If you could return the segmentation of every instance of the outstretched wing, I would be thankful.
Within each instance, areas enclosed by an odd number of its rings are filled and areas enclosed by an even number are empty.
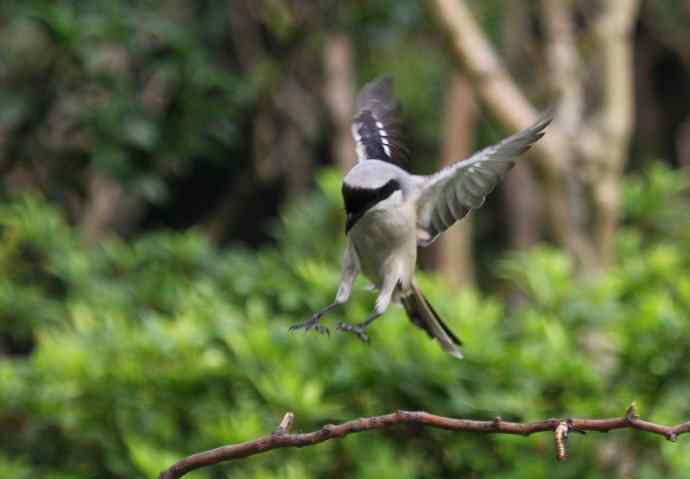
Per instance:
[[[486,197],[502,179],[507,172],[514,166],[516,158],[527,150],[544,135],[544,130],[552,120],[552,114],[548,111],[534,125],[511,136],[494,145],[481,150],[469,158],[445,168],[437,173],[425,178],[420,187],[417,205],[417,233],[418,245],[426,246],[432,243],[437,236],[466,215],[470,210],[481,207]]]
[[[356,145],[358,161],[375,159],[397,163],[408,156],[408,150],[401,141],[400,120],[399,115],[400,111],[399,102],[393,97],[393,81],[391,76],[384,75],[369,82],[363,87],[357,97],[355,105],[355,113],[352,124],[352,132]]]

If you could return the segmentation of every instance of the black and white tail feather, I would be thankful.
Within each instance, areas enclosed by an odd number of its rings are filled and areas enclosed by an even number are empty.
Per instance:
[[[413,282],[410,294],[401,297],[401,301],[410,321],[418,327],[426,331],[430,338],[435,338],[441,345],[444,350],[454,357],[462,360],[463,356],[459,348],[463,344],[460,340],[441,319],[438,314],[417,286]]]

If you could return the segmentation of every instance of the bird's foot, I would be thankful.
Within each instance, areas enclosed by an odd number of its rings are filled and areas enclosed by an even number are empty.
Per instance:
[[[288,331],[293,332],[303,328],[306,333],[312,329],[322,334],[326,334],[330,335],[329,328],[320,324],[321,316],[315,315],[310,319],[301,323],[295,324],[289,327]]]
[[[366,343],[369,341],[368,337],[365,333],[365,327],[356,324],[352,324],[341,322],[337,325],[337,330],[353,333],[357,335],[359,339]]]

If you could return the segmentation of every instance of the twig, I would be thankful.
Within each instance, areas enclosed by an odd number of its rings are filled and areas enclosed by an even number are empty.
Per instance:
[[[295,416],[293,412],[286,412],[276,431],[272,434],[277,435],[281,435],[288,434],[290,431],[294,422],[294,418]]]
[[[426,412],[399,411],[384,415],[360,418],[336,425],[328,424],[315,431],[307,433],[289,433],[295,415],[291,412],[286,413],[279,426],[273,434],[242,443],[223,446],[218,448],[194,454],[182,459],[160,474],[159,479],[178,479],[190,471],[225,461],[243,458],[278,448],[309,446],[357,432],[387,428],[400,424],[415,424],[448,430],[483,433],[496,433],[528,436],[533,433],[550,431],[554,433],[557,449],[557,460],[564,460],[567,456],[565,441],[569,432],[599,431],[606,432],[616,429],[635,429],[661,435],[674,443],[679,435],[690,432],[690,420],[672,427],[658,424],[640,419],[636,414],[635,405],[631,404],[623,417],[599,419],[549,419],[524,423],[505,421],[499,417],[487,421],[467,419],[459,419],[434,415]]]
[[[569,429],[569,425],[568,421],[561,421],[556,428],[554,432],[554,436],[556,449],[556,457],[557,461],[562,461],[567,459],[567,455],[566,442],[568,434]]]

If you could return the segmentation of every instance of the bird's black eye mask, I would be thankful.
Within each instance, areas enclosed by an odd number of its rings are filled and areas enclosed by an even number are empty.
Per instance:
[[[400,183],[396,180],[391,178],[387,183],[380,187],[375,189],[352,187],[343,182],[342,191],[343,197],[347,214],[346,233],[350,230],[363,215],[373,206],[389,197],[396,191],[401,190]]]

